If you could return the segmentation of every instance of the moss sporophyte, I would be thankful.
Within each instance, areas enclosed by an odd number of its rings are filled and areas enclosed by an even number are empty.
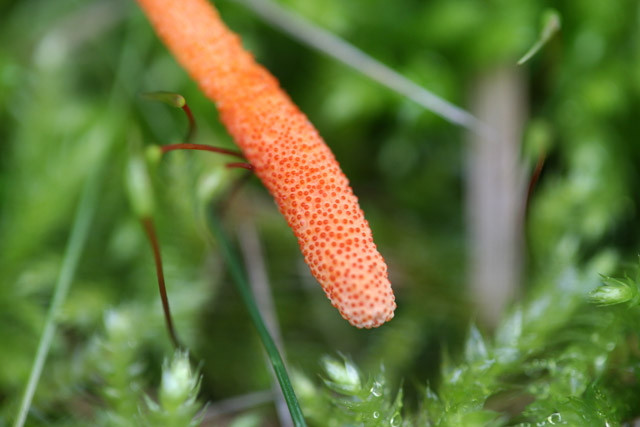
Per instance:
[[[393,317],[396,305],[384,260],[373,242],[371,230],[347,180],[333,154],[310,122],[279,86],[277,80],[242,47],[239,37],[227,28],[212,5],[207,0],[185,0],[178,2],[166,0],[137,0],[157,33],[180,63],[198,84],[206,96],[215,102],[222,121],[251,165],[254,172],[273,196],[281,212],[297,238],[305,260],[331,302],[352,325],[361,328],[377,327]]]

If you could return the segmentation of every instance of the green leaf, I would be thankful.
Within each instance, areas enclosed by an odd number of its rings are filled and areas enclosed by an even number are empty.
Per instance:
[[[542,17],[541,33],[537,41],[521,58],[516,64],[521,65],[526,62],[538,52],[551,38],[555,34],[561,29],[561,17],[558,11],[554,9],[550,9],[545,11]]]

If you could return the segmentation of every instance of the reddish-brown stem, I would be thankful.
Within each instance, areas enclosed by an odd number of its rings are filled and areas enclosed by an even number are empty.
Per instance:
[[[172,144],[164,145],[160,147],[163,154],[164,154],[170,151],[181,149],[186,149],[206,151],[214,152],[233,156],[244,159],[244,157],[242,153],[238,151],[217,147],[212,146],[203,144],[183,143],[176,144]]]
[[[187,142],[191,141],[196,130],[196,123],[193,115],[188,105],[186,103],[182,106],[182,110],[186,113],[189,123],[189,128],[187,133],[186,140]]]
[[[165,282],[159,245],[153,221],[149,216],[142,219],[142,223],[153,251],[154,258],[160,294],[162,302],[164,314],[170,338],[175,348],[181,347],[174,328],[170,311]]]
[[[254,168],[250,163],[242,162],[231,162],[224,165],[228,168],[241,168],[246,169],[252,171],[254,170]]]
[[[543,150],[540,154],[537,161],[532,175],[529,183],[526,200],[525,208],[525,212],[529,211],[528,210],[533,191],[536,185],[542,170],[545,161],[546,155]]]
[[[170,151],[180,149],[187,149],[200,150],[235,156],[244,159],[244,155],[237,151],[201,144],[181,143],[179,144],[175,144],[165,145],[160,147],[163,154]],[[238,168],[245,169],[251,172],[254,172],[254,167],[250,163],[244,162],[229,162],[224,165],[228,168]],[[246,178],[237,183],[232,189],[228,197],[228,199],[232,198],[246,179]],[[225,205],[221,207],[221,211],[226,211],[226,205]],[[228,205],[228,200],[226,204]]]

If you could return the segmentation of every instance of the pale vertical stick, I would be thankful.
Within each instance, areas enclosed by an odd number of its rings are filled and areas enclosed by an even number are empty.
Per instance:
[[[476,134],[471,134],[468,155],[467,205],[471,242],[470,282],[474,299],[479,309],[479,319],[490,327],[496,327],[506,304],[514,298],[518,291],[522,266],[522,226],[523,202],[526,195],[520,158],[520,144],[526,112],[526,87],[521,70],[514,66],[500,67],[490,71],[479,78],[472,94],[472,111],[496,131],[496,138],[483,139]]]

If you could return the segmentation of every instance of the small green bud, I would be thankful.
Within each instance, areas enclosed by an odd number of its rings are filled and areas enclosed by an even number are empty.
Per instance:
[[[328,376],[328,383],[344,393],[357,393],[362,387],[358,370],[351,362],[346,359],[342,361],[329,357],[325,357],[323,360],[324,369]]]
[[[145,153],[145,157],[148,164],[152,166],[155,166],[160,163],[163,155],[162,149],[157,145],[151,145],[146,148]]]
[[[175,411],[188,400],[195,397],[199,385],[199,381],[197,377],[192,371],[188,355],[188,353],[178,351],[169,365],[166,361],[163,367],[162,380],[160,394],[160,401],[165,410],[170,412]]]
[[[151,101],[163,103],[172,107],[179,108],[183,108],[186,104],[185,98],[181,95],[176,93],[161,91],[151,92],[141,93],[140,96],[145,99]]]
[[[536,159],[539,154],[549,152],[553,148],[554,134],[553,126],[551,125],[549,121],[542,119],[532,119],[528,125],[524,138],[524,154],[528,157]]]
[[[601,305],[612,305],[636,301],[638,298],[638,289],[636,284],[629,279],[622,280],[610,278],[605,278],[604,285],[594,290],[589,294],[589,298],[593,303]]]
[[[151,426],[199,426],[202,418],[197,415],[201,409],[201,405],[197,400],[200,384],[199,374],[193,371],[190,364],[188,353],[178,350],[170,362],[165,360],[162,371],[162,379],[158,395],[158,402],[154,402],[149,396],[145,396],[146,404],[148,411],[141,414],[141,424]]]

